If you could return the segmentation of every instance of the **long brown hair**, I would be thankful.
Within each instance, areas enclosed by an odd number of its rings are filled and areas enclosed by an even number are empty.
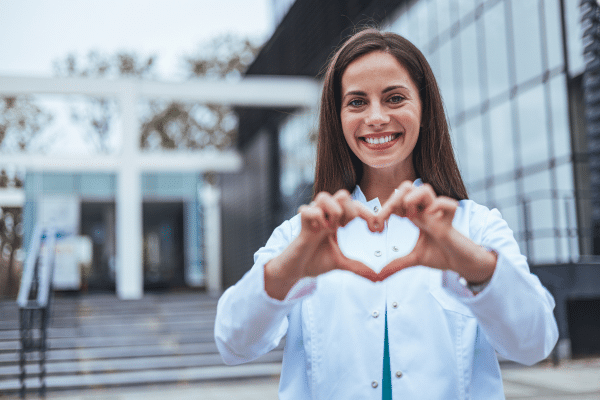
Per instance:
[[[381,32],[373,27],[357,32],[344,42],[331,58],[325,73],[320,109],[318,145],[314,190],[313,196],[322,191],[333,193],[341,189],[346,189],[351,192],[360,181],[363,173],[362,163],[349,148],[342,131],[340,114],[341,106],[341,78],[349,64],[363,55],[376,51],[384,51],[395,57],[406,69],[418,89],[422,105],[422,125],[417,142],[413,151],[413,162],[416,175],[425,183],[429,183],[438,195],[448,196],[458,200],[467,199],[468,195],[455,159],[441,97],[437,83],[430,66],[421,52],[410,42],[401,36],[390,32]]]

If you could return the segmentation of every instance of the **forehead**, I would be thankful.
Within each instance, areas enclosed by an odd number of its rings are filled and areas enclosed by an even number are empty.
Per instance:
[[[342,92],[356,89],[355,86],[372,86],[378,84],[390,84],[393,82],[402,84],[412,89],[416,90],[416,86],[410,76],[405,66],[401,63],[392,55],[383,51],[375,51],[364,55],[351,62],[345,70],[341,79]]]

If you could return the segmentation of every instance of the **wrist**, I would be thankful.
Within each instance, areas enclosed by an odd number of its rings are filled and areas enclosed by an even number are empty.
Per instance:
[[[484,257],[480,257],[482,263],[481,274],[477,275],[471,276],[471,279],[467,279],[467,277],[462,276],[461,280],[464,285],[475,294],[482,292],[489,284],[492,278],[495,271],[495,267],[497,262],[498,255],[496,251],[492,249],[485,246],[480,247],[487,253]],[[489,265],[494,266],[491,268],[491,272],[487,272],[487,277],[481,278],[486,271],[486,270],[490,270]],[[484,268],[487,266],[489,268]]]
[[[278,300],[284,300],[291,288],[301,279],[305,276],[304,271],[303,263],[301,255],[307,251],[307,243],[299,238],[296,238],[281,254],[267,262],[264,266],[264,287],[267,294],[271,297]]]

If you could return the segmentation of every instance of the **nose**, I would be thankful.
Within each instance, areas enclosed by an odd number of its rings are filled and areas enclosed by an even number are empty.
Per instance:
[[[365,124],[369,126],[373,126],[375,127],[384,125],[390,122],[390,117],[385,112],[385,111],[381,105],[377,103],[372,103],[367,112],[368,113],[365,119]]]

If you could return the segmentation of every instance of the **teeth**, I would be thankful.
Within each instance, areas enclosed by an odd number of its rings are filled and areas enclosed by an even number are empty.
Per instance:
[[[365,141],[370,144],[381,144],[386,143],[394,139],[394,135],[391,135],[389,136],[378,138],[365,138]]]

